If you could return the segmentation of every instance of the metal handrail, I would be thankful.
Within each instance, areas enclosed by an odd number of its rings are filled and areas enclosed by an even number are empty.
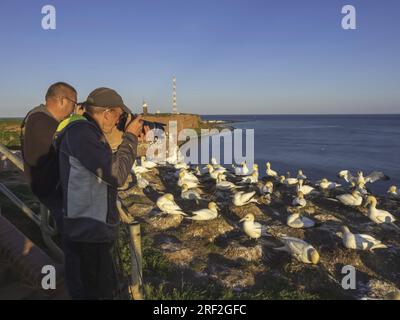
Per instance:
[[[40,216],[33,211],[21,200],[10,190],[2,183],[0,183],[0,191],[13,203],[22,210],[22,212],[36,224],[40,228],[43,240],[45,244],[51,252],[56,260],[61,262],[64,260],[64,256],[63,252],[60,248],[54,241],[52,238],[53,236],[57,235],[57,230],[49,225],[49,213],[46,207],[40,202]],[[24,172],[24,167],[22,159],[11,152],[7,147],[0,143],[0,152],[19,169]]]

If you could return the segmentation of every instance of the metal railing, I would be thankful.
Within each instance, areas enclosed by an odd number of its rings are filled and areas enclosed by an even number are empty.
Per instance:
[[[0,191],[14,204],[21,209],[21,211],[37,225],[39,226],[42,236],[44,242],[56,260],[63,263],[64,257],[63,251],[60,248],[54,241],[52,238],[57,234],[57,230],[50,226],[50,215],[48,209],[40,202],[40,214],[38,215],[34,212],[22,201],[10,190],[2,183],[0,183]],[[0,152],[19,169],[23,172],[24,168],[23,162],[21,158],[14,154],[6,147],[2,144],[0,144]]]

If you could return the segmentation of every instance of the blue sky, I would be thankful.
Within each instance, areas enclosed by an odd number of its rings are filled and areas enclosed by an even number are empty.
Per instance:
[[[400,1],[396,0],[273,0],[150,0],[104,1],[50,0],[42,1],[0,0],[0,80],[1,116],[22,116],[29,108],[42,102],[47,86],[56,81],[67,81],[78,89],[79,100],[83,100],[96,87],[109,86],[120,92],[127,104],[137,111],[144,97],[152,110],[170,111],[172,100],[171,78],[174,73],[177,78],[178,111],[205,114],[226,114],[255,113],[259,114],[316,113],[400,113]],[[47,4],[54,5],[57,11],[57,30],[44,31],[41,27],[41,7]],[[357,11],[357,30],[342,30],[341,25],[341,8],[348,3],[354,5]]]

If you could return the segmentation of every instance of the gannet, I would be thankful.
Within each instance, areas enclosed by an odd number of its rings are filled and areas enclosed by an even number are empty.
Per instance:
[[[147,168],[147,169],[151,169],[157,167],[157,163],[154,162],[150,160],[147,160],[145,156],[142,156],[141,159],[141,166]]]
[[[298,170],[297,179],[300,180],[306,180],[307,178],[307,176],[303,174],[303,171],[302,170]]]
[[[298,182],[297,188],[296,189],[298,193],[300,191],[304,194],[302,195],[307,195],[314,191],[315,189],[312,187],[307,185],[303,185],[303,180],[299,179]]]
[[[343,204],[347,206],[360,206],[362,203],[363,199],[359,191],[355,190],[350,194],[344,194],[336,196],[336,200],[337,199]]]
[[[211,165],[212,165],[214,169],[218,169],[220,168],[224,170],[225,171],[226,169],[219,164],[216,159],[217,158],[212,157],[211,160]]]
[[[182,169],[179,173],[179,178],[182,180],[189,181],[189,180],[194,182],[199,183],[199,179],[192,173],[186,170],[187,169]]]
[[[136,174],[136,178],[138,186],[142,189],[144,189],[149,186],[149,182],[144,178],[140,175],[142,174]]]
[[[287,219],[287,224],[289,227],[296,228],[303,228],[305,229],[310,228],[315,226],[315,222],[313,220],[306,217],[301,216],[299,213],[293,213],[289,215]]]
[[[262,182],[260,186],[259,185],[259,190],[262,195],[268,194],[272,194],[273,190],[273,183],[271,181],[267,181],[263,186]]]
[[[248,213],[244,218],[240,219],[241,220],[238,222],[243,222],[243,231],[252,239],[257,239],[261,237],[262,236],[268,236],[267,229],[267,227],[257,222],[254,222],[254,215],[250,213]]]
[[[175,203],[173,194],[168,193],[163,195],[158,198],[156,204],[157,206],[162,212],[170,214],[187,216],[186,215],[179,206]]]
[[[235,167],[235,174],[239,176],[244,175],[248,175],[250,171],[247,166],[246,162],[244,162],[239,166]]]
[[[216,203],[215,202],[211,202],[208,204],[208,208],[202,209],[195,211],[192,213],[193,215],[189,217],[185,217],[188,219],[197,220],[210,220],[214,219],[218,217],[218,211],[219,209]]]
[[[326,190],[331,190],[337,188],[341,186],[342,185],[335,182],[331,182],[329,181],[325,178],[324,178],[315,185],[319,186],[322,189]]]
[[[178,162],[174,164],[174,168],[178,170],[183,169],[189,169],[189,165],[185,162]]]
[[[241,179],[241,183],[253,184],[258,182],[258,173],[257,171],[253,171],[251,175],[246,176]]]
[[[298,183],[298,179],[296,178],[291,178],[290,176],[290,172],[287,172],[287,177],[283,176],[280,177],[280,182],[286,185],[294,185]]]
[[[224,170],[216,169],[214,169],[212,165],[208,164],[207,167],[209,171],[209,174],[212,179],[216,180],[219,174],[224,174]],[[223,175],[224,178],[227,178],[225,177],[227,176]]]
[[[343,179],[347,182],[352,184],[355,185],[356,179],[354,176],[353,177],[349,171],[350,170],[343,170],[338,173],[338,177],[342,178]]]
[[[390,213],[387,211],[380,209],[376,209],[377,202],[376,198],[373,196],[368,196],[365,206],[369,205],[368,216],[372,221],[378,224],[387,224],[391,225],[397,229],[398,230],[400,230],[400,228],[396,225],[394,223],[396,220],[394,216]]]
[[[374,251],[374,249],[387,248],[387,246],[380,241],[369,235],[363,234],[355,234],[351,233],[351,232],[347,226],[342,226],[341,230],[342,232],[342,241],[344,246],[349,249],[366,250]]]
[[[396,186],[391,186],[388,190],[387,192],[390,197],[396,198],[400,198],[400,193],[399,188],[398,190]]]
[[[344,179],[345,181],[354,185],[361,183],[365,184],[368,183],[372,183],[379,180],[389,180],[390,178],[383,173],[382,172],[374,171],[364,178],[363,173],[364,172],[360,171],[358,172],[356,177],[352,176],[349,170],[343,170],[339,172],[338,176]]]
[[[236,206],[242,206],[250,203],[253,202],[257,203],[257,200],[253,198],[255,196],[256,192],[256,191],[249,192],[245,193],[244,191],[239,191],[235,193],[233,199],[233,204]]]
[[[201,168],[197,165],[195,169],[195,175],[196,175],[200,177],[205,176],[203,175],[209,172],[207,168],[208,167]]]
[[[235,184],[229,181],[226,181],[224,177],[226,177],[221,173],[217,176],[216,187],[217,189],[224,190],[230,190],[238,188]]]
[[[187,184],[183,184],[182,187],[181,193],[181,197],[182,199],[191,200],[195,200],[195,201],[197,204],[199,200],[203,200],[202,199],[200,195],[200,191],[197,188],[191,189],[190,190]]]
[[[142,166],[137,165],[136,159],[132,167],[132,171],[137,175],[138,174],[145,173],[149,171],[148,169]]]
[[[299,261],[304,263],[308,263],[317,264],[319,261],[319,255],[316,249],[306,242],[302,240],[297,238],[285,236],[279,239],[285,244],[283,247],[275,248],[273,249],[287,252]]]
[[[267,176],[275,178],[278,177],[278,173],[275,171],[271,169],[271,165],[270,162],[267,162],[266,165],[266,174]]]
[[[391,179],[382,172],[374,171],[364,178],[363,173],[362,171],[357,172],[356,183],[360,183],[364,184],[369,183],[373,183],[379,180],[388,180]]]
[[[307,205],[306,198],[305,200],[303,192],[299,191],[297,193],[297,197],[294,198],[292,202],[292,204],[293,206],[304,207]]]

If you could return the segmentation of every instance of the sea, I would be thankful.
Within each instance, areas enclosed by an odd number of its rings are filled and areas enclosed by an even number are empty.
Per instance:
[[[325,177],[331,180],[340,181],[337,176],[338,172],[345,169],[349,170],[354,174],[361,169],[366,176],[373,171],[381,171],[390,177],[390,181],[380,181],[367,186],[375,193],[384,194],[391,184],[400,187],[400,115],[203,115],[202,120],[219,120],[228,122],[232,127],[239,129],[254,129],[254,161],[259,164],[260,174],[265,173],[265,163],[269,161],[273,170],[281,174],[291,173],[291,176],[297,176],[297,169],[302,169],[309,179],[315,181]]]

